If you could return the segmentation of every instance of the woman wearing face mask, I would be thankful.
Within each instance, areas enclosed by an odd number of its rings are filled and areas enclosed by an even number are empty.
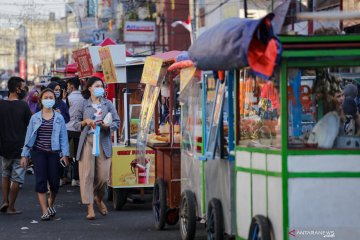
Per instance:
[[[33,115],[30,120],[27,131],[24,145],[22,153],[21,165],[25,168],[30,155],[34,163],[34,166],[36,185],[35,189],[38,194],[38,197],[42,212],[41,220],[48,220],[56,214],[56,211],[54,207],[56,195],[59,188],[61,160],[67,166],[69,153],[69,147],[66,127],[64,119],[61,114],[53,110],[53,106],[55,105],[55,93],[50,89],[46,89],[41,92],[40,97],[41,110]],[[46,195],[48,190],[47,183],[49,183],[50,189],[50,195],[48,203]]]
[[[54,109],[62,115],[65,121],[65,123],[68,123],[70,120],[69,110],[67,105],[62,99],[61,92],[61,88],[59,83],[54,81],[48,85],[48,88],[54,91],[56,97]]]
[[[100,78],[93,77],[88,79],[86,89],[83,93],[85,99],[81,107],[74,118],[74,128],[81,132],[76,160],[80,160],[79,165],[80,189],[82,202],[87,205],[87,220],[95,220],[95,216],[93,204],[95,203],[101,215],[105,215],[108,213],[106,206],[102,200],[104,195],[106,184],[109,179],[109,174],[112,154],[111,133],[119,128],[120,122],[119,117],[112,103],[108,100],[104,98],[104,85]],[[95,131],[96,125],[100,126],[100,134],[99,138],[100,148],[100,153],[98,157],[92,156],[93,140],[93,135]],[[108,125],[102,121],[109,112],[112,117],[112,122]]]

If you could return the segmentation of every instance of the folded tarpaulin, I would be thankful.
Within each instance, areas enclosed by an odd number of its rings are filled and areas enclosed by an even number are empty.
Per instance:
[[[282,50],[281,43],[273,32],[271,21],[275,14],[269,14],[263,18],[255,20],[249,19],[231,18],[223,21],[201,34],[192,45],[189,50],[189,56],[197,68],[203,70],[231,70],[243,67],[250,66],[256,75],[260,76],[266,79],[271,77],[275,66],[279,63]]]

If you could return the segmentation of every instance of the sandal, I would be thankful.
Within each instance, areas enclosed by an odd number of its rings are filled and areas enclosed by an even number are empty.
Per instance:
[[[99,202],[96,203],[99,213],[104,216],[108,214],[108,211],[106,206],[103,201]]]
[[[55,217],[56,213],[56,211],[54,207],[48,207],[48,213],[50,217]]]
[[[8,203],[3,203],[0,208],[0,212],[4,212],[4,214],[7,210],[9,206]]]
[[[108,211],[106,206],[104,202],[102,201],[98,201],[100,200],[96,197],[95,196],[94,201],[97,206],[99,213],[104,216],[108,214]]]
[[[48,213],[44,213],[41,217],[42,222],[43,221],[47,221],[50,220],[50,215]]]

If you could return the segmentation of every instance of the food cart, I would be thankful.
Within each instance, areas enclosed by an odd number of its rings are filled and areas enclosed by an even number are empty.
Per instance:
[[[144,160],[143,155],[145,146],[149,147],[155,151],[155,177],[156,181],[154,185],[153,196],[153,209],[155,221],[155,226],[158,230],[163,229],[166,223],[170,225],[176,224],[179,218],[178,212],[180,197],[180,130],[178,121],[179,117],[179,107],[177,103],[177,87],[179,83],[176,73],[167,71],[167,69],[175,60],[180,53],[179,51],[172,51],[151,56],[146,58],[141,82],[146,84],[145,90],[141,106],[140,129],[138,136],[138,162],[141,164],[146,164],[146,159]],[[158,114],[161,108],[163,114]],[[150,128],[154,129],[152,132]]]
[[[232,225],[233,210],[232,197],[234,184],[233,183],[234,157],[229,154],[234,149],[233,142],[233,131],[234,126],[232,118],[234,113],[233,106],[234,99],[228,96],[233,96],[233,90],[232,85],[234,77],[232,73],[226,75],[205,71],[197,73],[195,69],[181,69],[184,76],[189,75],[183,72],[190,71],[193,76],[180,95],[182,106],[181,126],[182,130],[181,167],[181,187],[180,230],[182,239],[193,239],[196,231],[196,221],[199,220],[203,223],[207,223],[209,228],[216,228],[216,234],[232,233]],[[210,239],[219,239],[219,235],[212,234]]]
[[[247,66],[246,54],[252,52],[263,53],[267,51],[265,47],[260,49],[253,47],[251,51],[246,49],[251,42],[251,32],[267,29],[268,17],[261,21],[234,19],[225,20],[202,34],[189,49],[189,59],[197,66],[182,69],[180,75],[184,76],[180,83],[187,83],[180,95],[180,100],[183,104],[181,109],[182,113],[181,184],[180,221],[180,231],[182,239],[194,239],[196,231],[196,220],[206,224],[208,239],[223,239],[225,235],[236,236],[236,215],[235,202],[236,198],[235,163],[235,124],[234,110],[235,100],[234,85],[240,76],[235,70],[242,66]],[[268,58],[260,64],[256,61],[252,62],[263,75],[268,75],[268,71],[262,71],[261,66],[266,65],[270,62],[274,67],[277,57],[277,42],[272,42],[274,55]],[[234,58],[226,55],[234,52],[240,55]],[[232,48],[224,45],[230,43],[236,45]],[[236,37],[230,35],[234,32],[239,33]],[[239,26],[246,26],[243,30]],[[241,35],[243,39],[236,39]],[[223,46],[216,46],[216,44],[223,44]],[[233,51],[236,47],[239,51]],[[269,37],[268,41],[274,39]]]
[[[120,129],[120,135],[118,140],[117,134],[114,134],[113,153],[108,190],[108,200],[112,201],[114,209],[121,210],[126,202],[129,194],[137,190],[142,190],[145,188],[152,188],[155,181],[154,173],[155,165],[155,151],[149,148],[145,149],[145,155],[146,162],[142,165],[137,162],[137,148],[136,148],[138,129],[138,124],[140,120],[141,102],[144,92],[144,85],[140,83],[141,75],[143,70],[144,62],[144,58],[126,57],[124,45],[112,45],[98,48],[99,57],[101,62],[102,71],[107,84],[115,84],[115,96],[117,108],[121,120]]]
[[[183,239],[194,239],[197,219],[206,222],[209,239],[222,239],[225,233],[236,236],[236,239],[316,239],[325,238],[358,239],[359,233],[358,225],[360,214],[357,190],[360,186],[360,138],[358,117],[351,98],[342,99],[342,89],[350,82],[359,88],[357,77],[359,72],[360,52],[359,36],[285,36],[280,38],[283,48],[281,64],[276,68],[269,80],[258,76],[250,66],[227,71],[224,81],[220,81],[218,75],[211,72],[203,72],[199,82],[195,77],[189,82],[184,104],[182,108],[182,173],[180,220],[180,230]],[[218,143],[214,161],[211,141],[216,142],[222,140],[229,145],[224,149],[222,143]],[[219,122],[216,103],[222,99]],[[221,98],[221,84],[226,84],[226,94]],[[349,123],[352,116],[355,132]],[[226,133],[226,124],[228,137],[221,137],[221,133]],[[233,132],[235,148],[231,146]],[[235,115],[231,115],[234,103]],[[219,128],[214,131],[216,124]]]
[[[359,239],[360,206],[357,193],[360,186],[360,150],[360,134],[348,132],[341,117],[343,111],[347,117],[349,107],[346,103],[349,99],[345,100],[341,109],[336,97],[341,91],[350,75],[359,74],[360,52],[359,36],[315,36],[307,37],[285,36],[280,39],[284,48],[281,65],[271,82],[265,82],[258,78],[254,79],[250,74],[250,69],[240,69],[240,80],[236,86],[237,105],[236,128],[236,230],[237,239],[272,239],[314,239],[327,238],[346,239]]]

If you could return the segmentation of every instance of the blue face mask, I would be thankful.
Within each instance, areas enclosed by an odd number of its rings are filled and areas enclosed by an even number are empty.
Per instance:
[[[44,99],[42,100],[42,104],[45,108],[49,108],[49,109],[53,107],[55,104],[55,100],[53,99]]]
[[[56,91],[54,92],[57,99],[58,98],[60,97],[60,91]]]
[[[94,96],[97,97],[103,97],[105,90],[104,92],[104,88],[100,87],[96,87],[95,89],[94,87]]]

